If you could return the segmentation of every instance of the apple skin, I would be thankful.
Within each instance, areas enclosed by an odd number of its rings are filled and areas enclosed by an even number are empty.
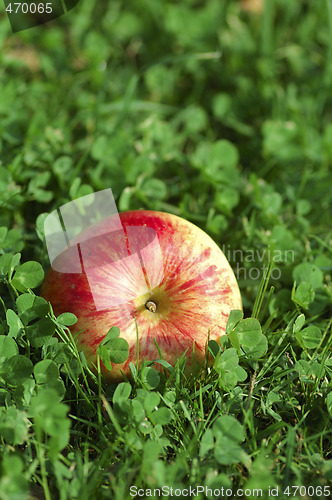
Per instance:
[[[121,371],[130,379],[129,363],[137,360],[137,336],[135,322],[136,317],[139,337],[139,361],[160,359],[154,338],[158,344],[162,357],[173,366],[187,348],[186,369],[188,373],[205,360],[205,347],[208,340],[216,340],[225,333],[228,316],[232,309],[242,309],[241,297],[235,276],[223,252],[207,234],[195,225],[177,216],[162,212],[142,210],[119,213],[123,230],[118,232],[114,216],[108,217],[86,229],[71,242],[72,246],[57,257],[56,269],[66,268],[67,272],[60,272],[50,268],[42,285],[41,296],[51,303],[56,316],[66,311],[74,313],[79,320],[70,328],[79,348],[83,350],[89,363],[96,363],[96,349],[112,326],[119,326],[120,336],[126,339],[129,345],[129,356],[126,362],[112,365],[112,371],[107,370],[101,362],[103,375],[110,381],[115,382],[123,379]],[[141,249],[145,246],[144,260],[125,258],[130,253],[126,230],[132,228],[150,228],[156,232],[158,243],[149,245],[151,238],[143,235],[137,243]],[[68,272],[74,266],[77,255],[74,250],[81,239],[85,240],[85,253],[90,260],[82,273]],[[155,368],[161,370],[161,366],[156,363]],[[150,301],[150,310],[146,304]],[[101,232],[107,233],[100,237]]]

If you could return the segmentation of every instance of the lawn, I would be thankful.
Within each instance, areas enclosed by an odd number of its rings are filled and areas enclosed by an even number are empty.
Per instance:
[[[3,6],[0,19],[0,500],[75,500],[183,497],[202,499],[225,498],[329,498],[332,488],[332,355],[332,227],[332,1],[246,0],[113,0],[109,2],[80,0],[75,8],[51,22],[13,33]],[[119,211],[138,209],[158,210],[178,215],[205,230],[223,250],[236,275],[242,295],[243,315],[232,314],[222,344],[209,343],[213,366],[203,366],[199,377],[185,377],[182,361],[162,374],[152,366],[133,367],[133,379],[110,385],[90,371],[70,336],[71,314],[56,317],[47,302],[38,293],[49,264],[43,223],[49,213],[66,203],[110,187]]]

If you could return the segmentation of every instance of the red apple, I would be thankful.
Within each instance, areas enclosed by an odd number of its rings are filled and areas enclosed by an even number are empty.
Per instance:
[[[137,336],[135,322],[136,317],[139,339],[139,360],[160,359],[154,338],[164,359],[174,366],[179,357],[187,350],[187,370],[193,370],[193,363],[205,361],[205,348],[208,338],[216,340],[224,334],[229,313],[233,309],[242,309],[241,297],[235,276],[223,252],[207,234],[193,224],[175,215],[154,211],[139,210],[119,213],[122,229],[119,230],[118,217],[110,216],[91,226],[71,242],[71,247],[60,254],[47,274],[40,294],[50,302],[56,315],[66,312],[73,312],[79,320],[71,329],[73,334],[80,332],[76,339],[79,349],[83,350],[88,361],[96,364],[96,353],[98,346],[112,326],[120,327],[120,336],[126,339],[129,345],[129,357],[125,363],[113,364],[111,372],[102,365],[104,376],[113,382],[122,379],[121,371],[130,378],[129,362],[137,363]],[[82,273],[68,272],[77,268],[77,246],[79,242]],[[60,272],[53,269],[63,269],[67,272]],[[156,369],[163,369],[157,363]]]

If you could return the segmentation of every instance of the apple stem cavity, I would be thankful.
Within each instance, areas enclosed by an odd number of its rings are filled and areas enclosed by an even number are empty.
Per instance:
[[[155,313],[157,311],[157,307],[155,303],[152,301],[147,301],[145,305],[145,306],[150,312]]]

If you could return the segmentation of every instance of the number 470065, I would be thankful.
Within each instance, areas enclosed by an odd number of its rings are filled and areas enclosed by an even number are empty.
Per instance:
[[[30,3],[12,2],[14,3],[9,3],[7,7],[6,8],[6,12],[10,13],[10,14],[14,13],[18,13],[20,10],[23,14],[32,13],[30,14],[38,13],[42,14],[43,13],[52,13],[52,3],[49,2],[44,4],[45,3]]]
[[[287,486],[283,493],[285,496],[290,497],[295,496],[296,494],[302,497],[311,497],[315,498],[324,497],[330,497],[331,492],[330,490],[330,486],[307,486],[309,487],[303,486],[298,486],[292,485],[294,486]]]

